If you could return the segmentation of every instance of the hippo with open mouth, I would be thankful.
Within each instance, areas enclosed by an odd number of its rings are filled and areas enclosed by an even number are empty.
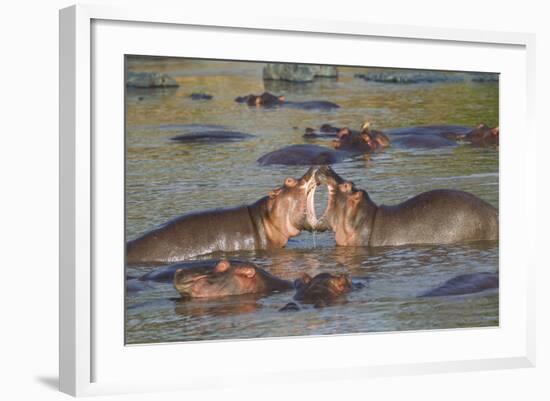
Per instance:
[[[310,168],[300,179],[290,177],[286,178],[283,185],[270,192],[268,196],[264,197],[252,204],[228,208],[214,209],[187,213],[145,233],[139,237],[127,242],[126,265],[145,264],[159,264],[172,263],[219,251],[229,252],[231,251],[280,248],[285,246],[289,238],[296,236],[303,230],[312,230],[308,216],[313,206],[313,194],[316,187],[315,168]]]
[[[280,292],[293,289],[294,286],[292,282],[275,277],[266,271],[249,262],[230,260],[220,260],[218,261],[210,261],[190,266],[180,265],[180,269],[175,265],[176,270],[173,279],[173,285],[183,299],[204,298],[213,298],[249,294],[265,294],[275,292]]]
[[[327,207],[323,216],[314,225],[317,231],[334,230],[337,246],[394,246],[408,244],[438,244],[485,240],[497,240],[499,231],[498,210],[486,202],[469,193],[455,190],[442,189],[425,192],[397,205],[389,206],[375,204],[364,190],[356,189],[353,183],[343,179],[328,166],[322,166],[317,171],[316,175],[319,181],[327,185],[329,190]]]

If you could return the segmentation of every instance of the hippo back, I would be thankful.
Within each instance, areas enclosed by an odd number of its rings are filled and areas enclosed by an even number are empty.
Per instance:
[[[379,206],[374,217],[374,223],[369,242],[371,246],[391,246],[407,244],[434,243],[451,243],[482,240],[498,240],[498,211],[493,206],[469,193],[455,190],[434,190],[421,194],[395,206]]]
[[[261,232],[251,217],[249,207],[244,206],[234,208],[216,209],[186,214],[170,221],[165,224],[146,233],[140,237],[127,243],[127,264],[150,263],[169,263],[189,259],[199,255],[209,254],[218,251],[252,250],[258,248],[263,248]]]

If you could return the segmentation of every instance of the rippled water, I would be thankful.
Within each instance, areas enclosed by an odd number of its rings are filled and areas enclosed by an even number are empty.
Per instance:
[[[469,82],[401,85],[368,82],[352,77],[366,68],[340,68],[340,77],[300,85],[261,81],[262,64],[157,58],[128,60],[129,68],[136,71],[161,71],[170,73],[181,86],[176,89],[152,90],[129,90],[127,94],[127,115],[126,230],[128,240],[173,217],[191,211],[253,202],[281,184],[286,176],[300,177],[308,168],[301,166],[258,166],[256,161],[261,155],[289,144],[305,143],[302,137],[305,127],[318,127],[323,123],[356,128],[367,118],[379,129],[426,124],[455,124],[472,126],[482,121],[492,126],[498,125],[498,84]],[[324,308],[305,307],[297,313],[278,312],[293,296],[292,292],[260,297],[232,297],[216,300],[181,302],[171,285],[154,284],[152,289],[127,296],[126,342],[130,344],[157,342],[426,329],[491,326],[498,325],[498,290],[456,297],[418,298],[420,294],[459,274],[498,270],[498,242],[437,246],[410,246],[374,249],[336,247],[331,233],[304,233],[289,241],[287,248],[273,252],[259,251],[216,255],[250,260],[281,278],[294,279],[302,273],[345,272],[366,284],[365,288],[349,295],[346,303]],[[437,188],[450,188],[468,191],[498,207],[498,151],[463,146],[431,150],[407,150],[392,148],[369,157],[358,157],[333,166],[339,174],[367,191],[375,202],[389,204],[400,202],[421,192]],[[341,104],[339,110],[324,112],[289,109],[255,109],[233,102],[236,96],[265,90],[286,95],[288,100],[328,100]],[[257,136],[241,142],[219,143],[174,143],[169,137],[189,131],[189,124],[215,124]],[[191,101],[189,94],[202,91],[215,96],[211,101]],[[128,267],[127,274],[134,275],[148,271],[151,267]],[[328,145],[327,140],[309,142]]]

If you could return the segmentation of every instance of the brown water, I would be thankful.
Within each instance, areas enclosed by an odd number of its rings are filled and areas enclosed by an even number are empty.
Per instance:
[[[498,83],[389,84],[368,82],[352,77],[356,73],[366,72],[366,68],[340,68],[339,79],[323,79],[310,84],[264,83],[261,77],[262,64],[156,58],[128,60],[131,71],[166,71],[181,84],[177,89],[129,90],[127,96],[126,232],[128,240],[171,218],[191,211],[253,202],[281,184],[286,176],[300,177],[308,168],[302,166],[258,166],[256,160],[263,154],[290,144],[304,143],[302,136],[305,127],[318,127],[323,123],[356,128],[367,118],[379,129],[428,124],[454,124],[472,126],[482,121],[491,126],[498,125]],[[375,249],[335,247],[332,233],[304,233],[289,241],[287,248],[273,252],[259,251],[216,255],[250,260],[281,278],[294,279],[302,273],[345,272],[366,284],[366,288],[351,294],[346,303],[319,309],[306,306],[297,313],[278,312],[293,296],[292,292],[261,297],[234,297],[205,301],[179,302],[177,293],[170,285],[154,284],[152,289],[127,296],[126,342],[130,344],[159,342],[427,329],[498,326],[498,290],[456,297],[418,298],[419,294],[459,274],[498,270],[498,242],[437,246],[410,246]],[[468,191],[498,207],[498,151],[462,145],[458,147],[429,150],[408,150],[392,148],[370,157],[358,157],[333,166],[339,174],[367,191],[375,202],[389,204],[400,202],[421,192],[437,188],[450,188]],[[286,95],[288,100],[328,100],[340,104],[340,109],[325,112],[290,109],[255,109],[232,101],[237,96],[265,90]],[[188,124],[215,124],[257,136],[243,142],[186,144],[172,142],[168,138],[184,132]],[[193,92],[204,92],[215,96],[211,101],[192,101],[188,96]],[[129,267],[126,274],[137,275],[151,267]],[[321,210],[324,196],[319,189],[317,204]],[[326,140],[312,142],[329,146]]]

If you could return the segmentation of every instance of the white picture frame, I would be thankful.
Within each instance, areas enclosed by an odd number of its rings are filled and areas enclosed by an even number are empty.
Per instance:
[[[234,378],[245,372],[259,383],[364,377],[535,366],[535,317],[534,252],[530,252],[534,232],[536,211],[527,201],[535,192],[535,149],[525,146],[513,150],[507,132],[522,132],[527,141],[534,140],[534,34],[492,32],[315,20],[281,19],[248,15],[238,19],[146,7],[113,8],[108,6],[77,5],[60,11],[60,390],[76,396],[100,394],[209,388],[238,385]],[[120,186],[124,155],[120,151],[124,135],[121,129],[124,85],[120,54],[137,54],[310,62],[333,64],[366,65],[362,58],[350,50],[365,45],[381,58],[375,59],[380,66],[475,70],[501,73],[501,307],[500,328],[271,339],[264,339],[125,347],[119,328],[112,329],[122,314],[123,268],[107,270],[106,265],[119,265],[123,252],[123,190]],[[330,359],[315,357],[320,347],[351,350],[368,349],[368,356],[359,352],[345,352],[346,357]],[[259,355],[269,355],[270,364],[248,366],[244,361],[231,366],[226,361],[239,359],[240,354],[253,360]],[[298,348],[308,362],[293,361],[292,367],[285,364],[284,355]],[[181,48],[173,38],[179,35],[201,41],[201,46]],[[225,374],[208,373],[212,358],[200,359],[205,353],[220,356],[215,365]],[[182,354],[194,361],[193,365],[171,374]],[[238,45],[215,49],[220,36]],[[288,44],[281,49],[264,44],[276,40],[302,44]],[[104,251],[103,242],[120,240],[120,247]],[[452,55],[474,56],[458,65]],[[320,41],[335,54],[322,54],[318,49]],[[400,47],[401,51],[384,54],[379,48]],[[259,37],[265,42],[261,49],[253,44]],[[427,56],[409,58],[411,50]],[[434,60],[433,49],[446,57]],[[477,56],[492,51],[489,61]],[[113,135],[94,135],[107,129]]]

